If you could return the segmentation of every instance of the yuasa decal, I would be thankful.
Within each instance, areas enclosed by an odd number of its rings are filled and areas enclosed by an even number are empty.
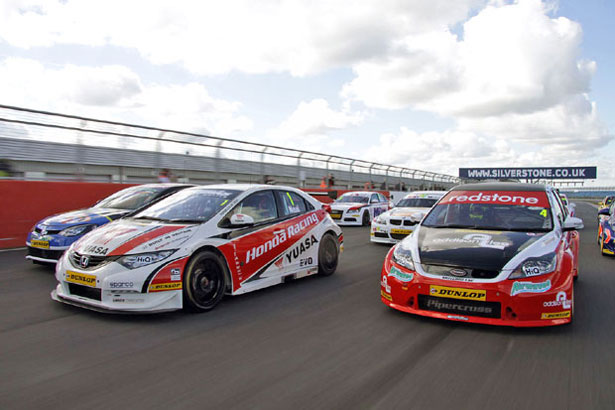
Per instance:
[[[533,283],[535,282],[514,282],[511,291],[511,297],[521,293],[543,293],[547,291],[551,288],[551,282],[552,281],[548,280],[544,282]]]
[[[432,243],[451,243],[466,244],[477,245],[484,248],[490,248],[502,250],[511,245],[511,242],[501,241],[494,241],[491,235],[474,233],[472,234],[468,234],[460,238],[458,237],[435,238]]]
[[[486,301],[486,290],[476,290],[460,288],[454,288],[434,285],[430,285],[430,293],[432,296],[471,300]]]
[[[286,253],[285,257],[288,263],[290,263],[311,248],[314,244],[318,243],[318,241],[313,234],[309,238],[307,237],[296,246]]]
[[[474,203],[485,204],[515,205],[540,207],[545,208],[551,208],[545,192],[535,191],[524,191],[520,192],[510,191],[500,191],[496,192],[492,191],[483,192],[479,191],[451,191],[441,200],[440,204],[470,204]]]
[[[83,253],[87,254],[98,255],[105,255],[109,252],[109,248],[101,246],[92,245],[88,245],[83,248]]]
[[[571,309],[572,301],[568,299],[566,293],[563,291],[557,293],[556,297],[557,298],[553,301],[542,302],[544,307],[549,307],[562,306],[563,309]]]

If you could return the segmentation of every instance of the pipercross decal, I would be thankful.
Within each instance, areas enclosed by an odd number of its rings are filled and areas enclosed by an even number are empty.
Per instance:
[[[451,191],[441,200],[440,204],[488,204],[511,205],[531,206],[536,207],[550,208],[549,202],[545,192],[537,191],[472,191]]]
[[[510,292],[511,296],[522,293],[543,293],[551,288],[551,282],[552,281],[548,280],[544,282],[533,283],[535,282],[514,282]]]
[[[274,237],[268,240],[264,243],[254,247],[247,252],[245,262],[247,264],[251,261],[273,249],[300,233],[306,228],[319,222],[318,218],[315,214],[311,214],[294,224],[289,226],[285,229],[274,231]]]

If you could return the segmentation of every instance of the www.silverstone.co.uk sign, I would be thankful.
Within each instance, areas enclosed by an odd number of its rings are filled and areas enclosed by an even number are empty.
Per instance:
[[[548,167],[526,168],[459,168],[459,178],[478,179],[571,179],[596,179],[597,173],[597,167]]]

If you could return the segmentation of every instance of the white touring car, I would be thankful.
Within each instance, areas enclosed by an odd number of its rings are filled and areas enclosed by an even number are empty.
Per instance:
[[[374,192],[347,192],[342,195],[330,205],[331,209],[331,217],[340,225],[369,225],[370,221],[382,213],[387,211],[390,206],[388,199],[382,194]]]
[[[407,195],[391,210],[380,215],[372,221],[370,233],[370,239],[372,242],[393,244],[403,239],[411,233],[427,211],[447,192],[441,191],[416,191]]]
[[[196,311],[206,311],[215,307],[225,294],[237,295],[316,273],[326,276],[334,273],[343,244],[341,230],[328,215],[320,202],[295,188],[258,185],[213,185],[186,189],[130,217],[110,223],[88,234],[71,246],[56,266],[56,277],[59,283],[51,295],[54,300],[95,310],[133,312],[153,312],[189,308]]]

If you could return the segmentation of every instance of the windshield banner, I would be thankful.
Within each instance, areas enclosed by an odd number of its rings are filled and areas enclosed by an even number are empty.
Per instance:
[[[537,191],[523,191],[521,192],[513,191],[451,191],[443,198],[440,204],[474,204],[472,203],[485,204],[514,205],[533,207],[550,208],[549,202],[545,192]]]

